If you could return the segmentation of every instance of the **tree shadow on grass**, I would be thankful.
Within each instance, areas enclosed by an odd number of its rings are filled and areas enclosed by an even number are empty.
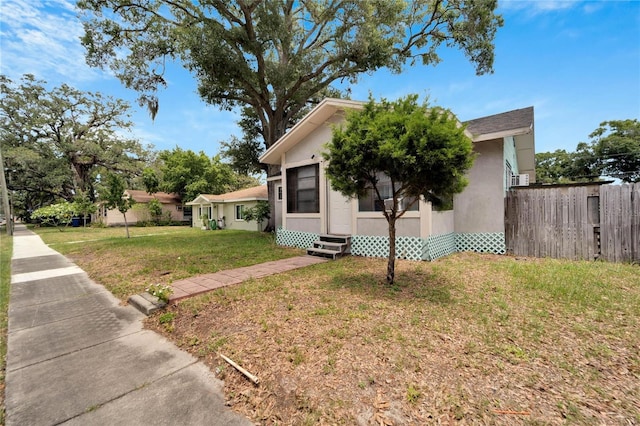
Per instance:
[[[427,271],[416,266],[415,270],[397,272],[393,285],[388,285],[382,272],[372,272],[354,268],[346,268],[332,271],[321,284],[332,289],[346,289],[355,294],[372,298],[403,301],[411,300],[420,301],[441,305],[448,305],[456,302],[451,290],[456,284],[441,272]]]

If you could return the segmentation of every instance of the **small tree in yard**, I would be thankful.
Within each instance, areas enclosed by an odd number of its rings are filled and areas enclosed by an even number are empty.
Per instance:
[[[264,201],[258,201],[256,205],[253,207],[244,211],[244,220],[249,221],[255,220],[259,225],[262,231],[262,223],[270,218],[270,207],[268,202]]]
[[[158,199],[156,198],[152,198],[148,203],[148,209],[153,221],[157,223],[159,223],[161,219],[163,212],[162,205]]]
[[[65,201],[40,208],[31,213],[31,218],[38,220],[42,223],[48,225],[54,226],[61,232],[64,230],[59,226],[62,225],[67,226],[77,212],[74,204]]]
[[[83,220],[83,226],[86,227],[86,222],[87,216],[89,216],[97,211],[97,207],[91,200],[87,194],[83,192],[79,192],[79,193],[74,199],[73,205],[75,210],[78,215],[82,216]]]
[[[366,195],[371,190],[379,206],[386,204],[381,210],[388,223],[389,233],[389,255],[386,282],[393,285],[395,272],[395,249],[396,221],[422,197],[427,201],[437,204],[463,190],[467,183],[465,172],[473,165],[472,142],[465,134],[464,128],[450,111],[437,107],[428,107],[426,103],[418,104],[418,95],[411,95],[393,102],[383,100],[377,103],[371,98],[362,110],[348,112],[345,126],[334,128],[332,140],[323,156],[328,162],[326,169],[332,188],[346,196],[352,198]],[[391,188],[387,203],[382,195],[380,181],[385,181]]]
[[[115,174],[108,174],[106,177],[106,184],[101,193],[101,197],[104,201],[107,208],[111,209],[116,208],[123,214],[127,238],[130,238],[127,220],[126,213],[132,206],[135,201],[130,198],[124,197],[125,185],[124,179],[120,176]]]

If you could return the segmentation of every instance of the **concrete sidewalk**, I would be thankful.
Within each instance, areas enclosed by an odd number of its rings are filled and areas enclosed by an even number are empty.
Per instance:
[[[124,306],[103,287],[91,281],[83,271],[64,257],[44,244],[38,236],[17,224],[13,240],[12,277],[9,310],[9,323],[5,399],[7,425],[100,425],[105,424],[148,425],[248,425],[252,423],[225,407],[221,382],[197,359],[182,351],[158,334],[142,328],[143,315],[131,306]]]

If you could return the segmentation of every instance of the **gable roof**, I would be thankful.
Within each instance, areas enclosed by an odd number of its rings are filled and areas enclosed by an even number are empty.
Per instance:
[[[362,109],[364,103],[356,101],[332,98],[325,98],[306,115],[299,121],[284,135],[273,144],[259,159],[260,163],[273,164],[280,164],[281,154],[289,150],[313,131],[324,123],[339,110],[352,109]]]
[[[259,162],[269,164],[280,164],[282,153],[286,152],[324,123],[337,112],[346,109],[362,109],[364,102],[331,98],[325,98],[273,145],[260,156]],[[467,133],[474,142],[478,142],[511,136],[533,133],[534,114],[533,107],[528,107],[467,121]],[[533,137],[530,144],[533,150]]]
[[[533,129],[534,123],[534,110],[532,106],[523,108],[466,121],[467,128],[474,136],[473,140],[478,141],[494,139],[507,136],[514,136],[528,133]]]
[[[253,187],[227,193],[223,194],[201,194],[192,201],[185,204],[190,205],[195,205],[203,203],[219,203],[245,201],[268,201],[268,195],[267,184]]]
[[[181,198],[177,193],[172,193],[158,192],[151,194],[143,190],[125,190],[125,194],[130,196],[133,200],[139,203],[147,203],[153,199],[157,199],[160,203],[165,204],[181,204]]]

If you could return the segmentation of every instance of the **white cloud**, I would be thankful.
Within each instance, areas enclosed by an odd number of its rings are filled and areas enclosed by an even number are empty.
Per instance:
[[[578,5],[582,1],[578,0],[500,0],[499,5],[502,10],[507,10],[527,11],[530,15],[534,15],[559,10],[564,10],[572,8]]]
[[[89,67],[85,63],[84,50],[79,41],[84,31],[81,22],[76,16],[76,10],[73,2],[62,0],[37,1],[31,0],[3,0],[2,5],[2,60],[0,72],[15,79],[26,73],[34,74],[38,78],[56,83],[61,81],[69,83],[91,80],[100,77],[100,72]]]

